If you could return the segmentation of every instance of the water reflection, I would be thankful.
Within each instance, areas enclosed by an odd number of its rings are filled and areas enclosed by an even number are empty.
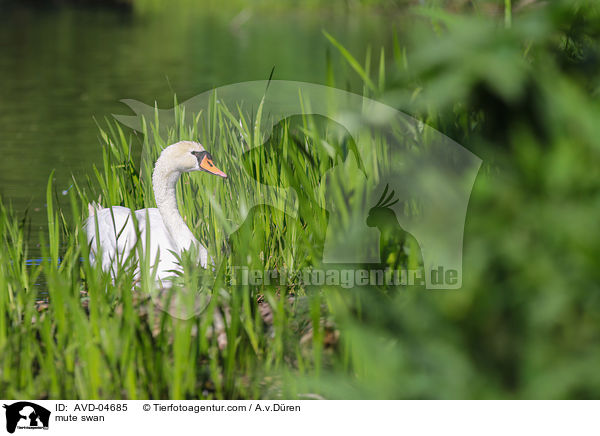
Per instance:
[[[112,113],[123,113],[127,109],[118,102],[123,98],[132,98],[164,107],[171,106],[174,91],[182,100],[213,87],[239,81],[265,79],[272,67],[276,67],[276,78],[323,83],[326,77],[325,60],[328,45],[321,31],[326,28],[355,53],[364,53],[368,45],[375,47],[389,44],[391,30],[383,16],[362,17],[316,12],[280,11],[270,15],[249,10],[221,12],[209,10],[180,11],[176,7],[158,14],[140,15],[126,9],[61,7],[37,7],[0,2],[0,194],[21,214],[29,207],[34,239],[46,220],[44,203],[46,182],[51,170],[56,167],[56,187],[59,193],[69,187],[72,173],[77,175],[90,174],[92,164],[101,160],[97,129],[93,117],[101,121]],[[337,71],[342,77],[353,77],[348,71]]]

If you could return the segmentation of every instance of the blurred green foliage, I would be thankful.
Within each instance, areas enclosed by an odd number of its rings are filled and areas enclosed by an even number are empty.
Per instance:
[[[361,295],[361,316],[353,315],[352,306],[338,296],[339,304],[347,309],[342,331],[352,330],[348,344],[364,373],[356,377],[362,381],[356,396],[416,398],[599,398],[600,378],[596,370],[600,364],[600,290],[598,265],[600,261],[600,173],[597,168],[600,161],[599,50],[600,10],[597,2],[559,1],[533,4],[513,15],[510,29],[500,19],[477,13],[456,15],[437,9],[420,9],[423,19],[410,34],[414,38],[406,48],[398,41],[386,79],[387,87],[380,99],[417,116],[485,159],[472,193],[465,231],[463,288],[458,291],[410,292],[398,295],[394,304],[373,304],[373,294]]]

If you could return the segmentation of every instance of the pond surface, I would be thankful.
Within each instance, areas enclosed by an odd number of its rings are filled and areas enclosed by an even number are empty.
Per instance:
[[[224,12],[207,9],[181,10],[175,7],[160,13],[143,13],[121,8],[41,7],[26,6],[0,1],[0,195],[22,217],[27,209],[32,222],[34,241],[46,221],[45,190],[49,175],[55,169],[55,186],[59,193],[69,188],[72,174],[83,179],[86,173],[92,175],[92,164],[101,165],[101,151],[95,119],[102,124],[113,113],[130,114],[129,109],[118,100],[131,98],[164,108],[171,107],[174,92],[181,101],[214,87],[241,81],[266,79],[275,65],[274,78],[324,83],[326,76],[326,50],[334,51],[321,32],[324,28],[362,59],[368,44],[376,49],[390,45],[392,34],[391,19],[381,15],[356,16],[347,12],[283,10],[268,14],[249,10]],[[336,61],[340,55],[333,54],[338,77],[353,78],[353,73]]]

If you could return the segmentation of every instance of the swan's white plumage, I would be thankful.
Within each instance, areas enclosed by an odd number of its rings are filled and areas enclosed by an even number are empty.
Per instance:
[[[183,141],[165,148],[156,163],[153,173],[153,185],[157,207],[134,211],[144,252],[149,255],[150,265],[156,272],[155,278],[162,281],[174,275],[173,271],[182,270],[174,253],[180,253],[195,244],[198,248],[200,265],[207,268],[207,250],[195,238],[180,215],[176,204],[176,186],[181,173],[201,170],[200,163],[194,153],[204,152],[204,148],[196,142]],[[120,265],[124,265],[130,256],[134,258],[137,266],[137,253],[135,249],[138,233],[135,228],[131,209],[119,206],[113,206],[109,208],[101,208],[96,205],[89,205],[90,215],[85,225],[92,263],[96,261],[99,244],[102,254],[102,268],[114,275]],[[150,231],[150,247],[147,253],[146,238]],[[222,172],[214,167],[215,174],[226,177]],[[139,267],[136,266],[136,276],[139,276]]]
[[[134,251],[137,237],[130,209],[119,206],[115,206],[98,210],[95,215],[98,221],[99,236],[98,240],[102,251],[102,266],[104,271],[109,271],[115,276],[119,265],[124,265],[128,258],[132,255],[137,265],[138,253]],[[146,234],[150,228],[150,245],[149,258],[152,266],[156,268],[156,279],[163,280],[174,275],[173,271],[180,271],[181,269],[173,252],[179,253],[180,251],[167,229],[157,208],[151,208],[134,211],[144,252],[146,248]],[[94,263],[97,255],[97,247],[95,225],[95,219],[93,215],[88,220],[86,226],[88,241],[91,245],[91,259]],[[207,266],[207,249],[199,243],[200,263],[205,269]],[[139,268],[136,268],[135,277],[139,276]],[[158,263],[155,262],[158,254]]]

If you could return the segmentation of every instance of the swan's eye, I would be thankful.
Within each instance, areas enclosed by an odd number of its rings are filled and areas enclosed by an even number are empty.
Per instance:
[[[212,157],[208,151],[192,151],[191,154],[195,156],[195,157],[199,159],[201,158],[205,158],[205,157],[211,160],[212,160]]]

